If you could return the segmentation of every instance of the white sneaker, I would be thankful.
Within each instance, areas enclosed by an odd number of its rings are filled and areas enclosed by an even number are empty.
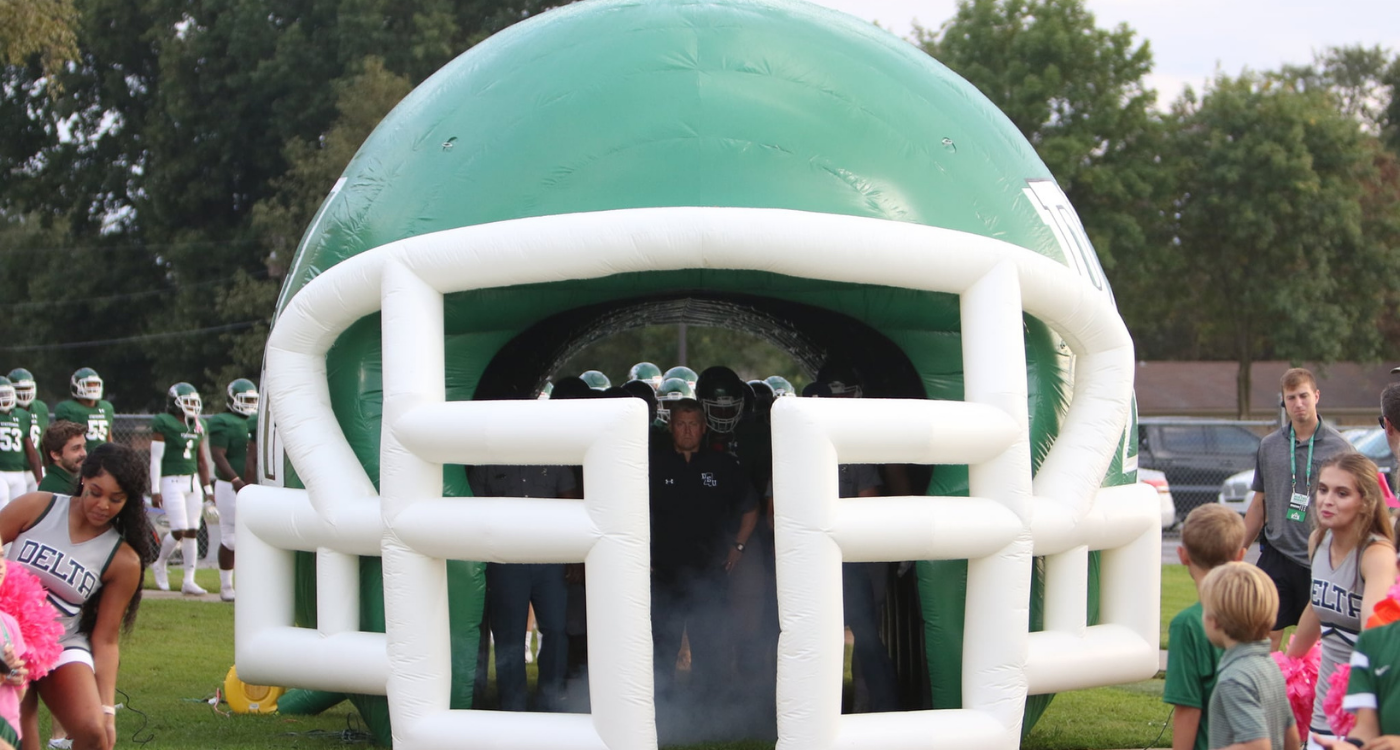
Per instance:
[[[151,568],[156,586],[159,590],[166,591],[170,591],[167,564],[158,561],[152,564]]]
[[[183,583],[181,590],[183,594],[193,596],[202,596],[207,594],[209,592],[192,581],[188,581]]]
[[[54,750],[71,750],[72,746],[72,739],[50,739],[48,742],[48,747]]]
[[[221,588],[220,595],[221,601],[228,602],[233,602],[235,599],[235,590],[231,587],[226,588]]]

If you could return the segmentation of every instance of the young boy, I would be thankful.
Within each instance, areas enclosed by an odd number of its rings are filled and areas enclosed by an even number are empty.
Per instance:
[[[1208,711],[1210,718],[1209,747],[1214,750],[1298,750],[1300,743],[1299,733],[1287,699],[1282,673],[1270,655],[1269,635],[1277,616],[1279,597],[1271,579],[1260,568],[1241,562],[1230,562],[1211,571],[1200,585],[1204,629],[1211,642],[1224,649]]]
[[[1208,718],[1205,712],[1215,685],[1217,667],[1222,651],[1210,643],[1203,628],[1201,603],[1197,602],[1178,613],[1170,623],[1168,664],[1163,700],[1173,706],[1173,750],[1208,750]],[[1224,563],[1242,560],[1245,525],[1238,513],[1222,505],[1210,504],[1193,509],[1183,524],[1178,556],[1182,564],[1186,565],[1198,591],[1201,582],[1210,571]]]

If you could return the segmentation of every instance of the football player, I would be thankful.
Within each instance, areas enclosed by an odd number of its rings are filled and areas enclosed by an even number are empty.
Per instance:
[[[37,387],[32,373],[24,368],[16,368],[9,373],[8,378],[14,386],[19,407],[29,412],[31,419],[30,436],[31,442],[36,448],[40,447],[43,433],[47,430],[50,422],[49,408],[45,402],[37,399]],[[31,492],[37,490],[37,483],[31,483],[26,490]]]
[[[114,409],[111,403],[103,399],[105,383],[95,370],[85,367],[74,372],[70,379],[70,391],[72,398],[58,404],[53,413],[54,420],[63,419],[87,426],[86,449],[89,453],[98,445],[109,441],[115,418]]]
[[[157,588],[169,591],[167,561],[177,544],[181,547],[184,563],[184,578],[181,590],[186,595],[198,596],[208,593],[194,581],[197,559],[197,536],[204,500],[213,496],[204,441],[208,429],[201,418],[202,401],[196,389],[191,384],[180,382],[169,388],[167,411],[156,415],[151,421],[150,478],[153,506],[165,509],[171,530],[163,539],[159,555],[152,568]],[[197,470],[200,484],[194,481]]]
[[[589,370],[582,373],[579,377],[595,391],[604,391],[611,387],[610,379],[604,374],[597,370]]]
[[[29,413],[18,406],[16,390],[8,378],[0,377],[0,508],[26,493],[29,485],[26,475],[30,472],[36,485],[42,474],[38,455],[30,436],[31,419]]]
[[[234,582],[236,495],[250,480],[247,457],[250,438],[249,431],[250,420],[257,412],[259,395],[255,385],[249,380],[240,377],[227,385],[226,412],[214,415],[207,420],[209,430],[208,443],[215,471],[214,498],[219,515],[220,541],[218,556],[220,575],[220,598],[224,601],[235,601]]]

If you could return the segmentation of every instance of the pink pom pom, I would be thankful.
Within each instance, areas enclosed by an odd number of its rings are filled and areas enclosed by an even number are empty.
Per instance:
[[[45,676],[53,668],[62,652],[59,640],[64,633],[64,626],[57,620],[57,613],[47,599],[47,591],[37,578],[19,565],[7,565],[7,572],[0,588],[0,610],[10,614],[17,622],[27,647],[25,658],[30,680],[36,680]]]
[[[1294,659],[1281,652],[1271,652],[1285,679],[1286,693],[1301,735],[1306,740],[1306,728],[1311,718],[1314,703],[1318,671],[1320,663],[1320,648],[1316,645],[1302,658]]]
[[[1343,699],[1346,693],[1349,681],[1350,664],[1340,664],[1329,678],[1329,690],[1323,701],[1323,707],[1328,723],[1334,734],[1339,737],[1344,737],[1348,736],[1356,721],[1356,717],[1342,708]]]

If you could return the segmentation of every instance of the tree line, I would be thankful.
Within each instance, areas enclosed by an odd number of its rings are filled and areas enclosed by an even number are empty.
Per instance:
[[[124,411],[158,406],[168,383],[184,379],[212,394],[232,377],[257,377],[275,297],[301,235],[330,186],[373,127],[401,98],[440,66],[498,30],[563,3],[538,0],[148,0],[17,0],[0,10],[0,288],[0,365],[33,369],[47,398],[61,398],[73,368],[90,365],[103,374]],[[1101,28],[1083,0],[963,0],[954,16],[936,29],[916,27],[911,42],[973,83],[1026,135],[1073,202],[1099,254],[1142,359],[1227,359],[1240,363],[1243,394],[1252,360],[1373,360],[1400,347],[1400,141],[1400,60],[1390,50],[1352,46],[1319,50],[1310,64],[1218,75],[1203,88],[1162,104],[1145,82],[1153,67],[1150,42],[1125,25]]]

